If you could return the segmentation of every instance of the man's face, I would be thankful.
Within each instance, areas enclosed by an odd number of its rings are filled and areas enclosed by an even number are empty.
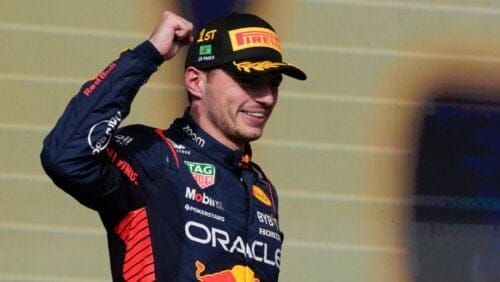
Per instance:
[[[272,112],[277,101],[278,89],[283,76],[279,73],[268,74],[256,77],[236,77],[220,69],[215,69],[206,72],[206,85],[203,98],[201,101],[205,114],[205,119],[204,129],[220,141],[232,147],[239,148],[246,143],[257,139],[262,135],[263,129]]]

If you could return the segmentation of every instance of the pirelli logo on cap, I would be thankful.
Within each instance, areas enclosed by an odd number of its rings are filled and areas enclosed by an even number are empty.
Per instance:
[[[252,27],[242,28],[229,31],[229,36],[231,43],[233,51],[237,51],[250,48],[259,47],[264,47],[271,48],[281,53],[280,41],[276,33],[271,30],[266,28]]]

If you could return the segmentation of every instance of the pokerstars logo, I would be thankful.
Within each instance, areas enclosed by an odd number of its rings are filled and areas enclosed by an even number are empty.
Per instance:
[[[225,210],[224,209],[222,202],[214,199],[209,196],[205,193],[201,193],[196,191],[197,190],[189,187],[186,187],[185,198],[189,199],[196,202],[209,206],[217,208],[221,210]]]

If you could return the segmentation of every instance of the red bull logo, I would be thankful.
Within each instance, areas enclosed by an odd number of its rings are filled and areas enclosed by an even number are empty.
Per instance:
[[[229,269],[210,274],[202,274],[206,269],[205,265],[201,262],[197,260],[195,263],[196,269],[196,277],[199,282],[260,282],[259,278],[256,278],[252,269],[247,266],[240,265],[236,265]]]

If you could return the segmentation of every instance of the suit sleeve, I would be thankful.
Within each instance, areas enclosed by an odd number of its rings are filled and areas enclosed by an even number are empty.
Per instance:
[[[149,41],[145,41],[134,49],[125,51],[94,78],[83,85],[77,95],[72,98],[67,107],[55,126],[44,140],[41,155],[42,166],[54,183],[84,204],[91,206],[93,200],[104,197],[120,186],[124,178],[115,168],[110,165],[107,149],[111,142],[116,129],[129,112],[132,101],[139,89],[159,67],[163,60],[159,53]]]

